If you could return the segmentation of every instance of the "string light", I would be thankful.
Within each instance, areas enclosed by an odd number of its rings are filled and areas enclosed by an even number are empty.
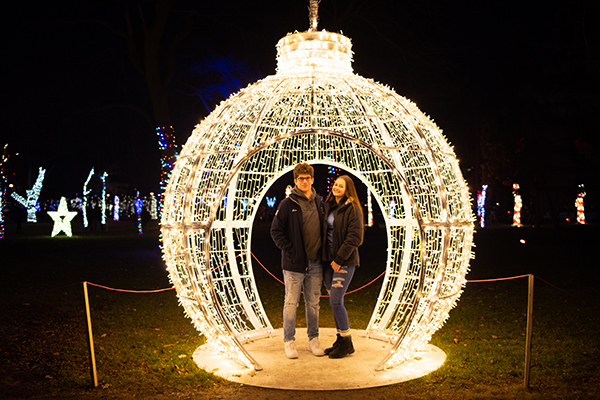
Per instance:
[[[64,232],[68,237],[72,237],[71,223],[72,219],[77,215],[77,211],[68,211],[67,202],[65,197],[61,197],[59,204],[58,211],[47,211],[48,215],[51,217],[54,222],[53,230],[50,236],[54,237],[61,232]]]
[[[479,224],[481,228],[485,228],[485,209],[486,193],[488,186],[489,185],[482,185],[482,190],[478,191],[477,198],[477,215],[479,218]]]
[[[83,190],[82,212],[83,218],[83,224],[84,228],[87,228],[89,224],[87,216],[87,201],[88,203],[87,195],[91,193],[91,189],[89,190],[88,191],[87,186],[91,179],[94,174],[94,168],[92,167],[85,182],[84,181]]]
[[[392,200],[390,201],[389,212],[389,218],[391,219],[395,218],[396,200]]]
[[[101,212],[102,212],[101,217],[101,225],[105,225],[107,221],[106,216],[106,195],[107,197],[106,190],[106,179],[108,175],[107,172],[103,172],[101,176],[102,184],[103,184],[102,189]]]
[[[159,148],[162,152],[160,161],[161,169],[160,180],[159,185],[162,191],[166,188],[169,177],[177,156],[177,155],[174,131],[172,125],[167,128],[163,127],[157,127],[156,130],[158,138],[158,142]],[[162,206],[157,206],[157,209],[162,209]]]
[[[584,202],[584,198],[586,195],[585,189],[583,184],[579,184],[580,191],[575,201],[575,205],[577,212],[577,223],[580,224],[585,224],[585,215]]]
[[[522,199],[519,191],[520,187],[518,183],[514,183],[513,186],[514,207],[513,212],[513,222],[512,226],[518,227],[522,227],[521,220]]]
[[[369,190],[367,190],[367,197],[368,217],[368,226],[371,227],[373,226],[373,215],[372,198],[371,191]]]
[[[331,167],[333,166],[328,166],[327,188],[327,193],[329,193],[330,192],[333,185],[339,174],[339,168]]]
[[[115,195],[114,197],[113,214],[113,220],[115,221],[119,221],[119,196]]]
[[[26,191],[27,195],[27,198],[24,198],[15,192],[12,193],[12,197],[23,206],[27,209],[27,222],[36,223],[37,221],[37,211],[39,211],[38,199],[42,188],[46,170],[41,167],[40,166],[38,176],[32,189]]]
[[[0,187],[0,239],[3,239],[4,237],[5,228],[4,223],[4,215],[3,211],[4,205],[4,199],[5,191],[4,187]]]
[[[366,185],[381,208],[388,239],[385,277],[378,300],[366,330],[368,338],[394,342],[393,351],[385,352],[377,369],[390,368],[412,358],[415,351],[427,343],[435,331],[441,327],[460,296],[470,261],[474,223],[470,196],[453,149],[436,125],[409,100],[400,96],[388,87],[354,74],[351,65],[352,55],[350,39],[340,34],[317,30],[287,35],[278,42],[277,73],[249,86],[222,103],[194,129],[177,160],[166,188],[161,219],[162,249],[169,276],[186,313],[212,346],[248,368],[261,369],[260,365],[246,350],[242,343],[271,335],[273,328],[264,310],[255,284],[250,253],[252,224],[263,198],[273,183],[292,170],[297,163],[323,164],[348,171]]]
[[[153,192],[150,192],[150,209],[151,219],[154,220],[158,219],[158,202],[156,197]]]
[[[5,144],[2,154],[0,158],[0,239],[4,238],[5,229],[4,212],[4,203],[6,195],[7,187],[7,178],[4,166],[9,159],[10,155],[7,151],[8,144]]]
[[[137,220],[138,234],[141,235],[143,234],[143,228],[142,223],[141,214],[143,210],[143,202],[141,198],[139,196],[139,191],[136,190],[136,198],[134,203],[135,211],[135,212],[137,216]]]

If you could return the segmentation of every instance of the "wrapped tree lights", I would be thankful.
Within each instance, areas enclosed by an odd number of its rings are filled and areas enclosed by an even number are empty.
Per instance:
[[[575,205],[577,213],[577,223],[580,224],[585,224],[585,215],[584,202],[584,198],[586,195],[585,189],[583,184],[581,184],[580,186],[579,184],[580,191],[575,201]]]
[[[513,222],[512,226],[518,227],[522,227],[521,220],[522,199],[519,192],[520,186],[518,183],[513,183],[513,196],[514,200],[513,213]]]
[[[479,219],[479,224],[481,228],[485,228],[485,208],[486,194],[488,186],[489,185],[482,185],[482,190],[478,191],[477,198],[477,215]]]
[[[382,210],[388,237],[386,274],[379,297],[366,331],[367,337],[394,342],[393,350],[381,354],[381,362],[373,367],[379,370],[392,367],[412,357],[414,351],[427,343],[435,331],[441,327],[461,293],[470,261],[474,224],[469,193],[454,152],[436,125],[411,102],[387,87],[352,73],[350,39],[338,33],[311,31],[291,34],[278,41],[278,73],[249,86],[222,103],[196,127],[178,157],[167,186],[161,224],[164,257],[171,281],[186,312],[207,341],[237,362],[250,368],[261,369],[260,362],[245,350],[244,342],[271,335],[273,328],[264,310],[256,288],[251,260],[252,224],[262,199],[272,184],[300,162],[328,165],[348,171],[365,184]]]
[[[87,185],[88,185],[91,179],[94,174],[94,168],[92,167],[85,182],[84,181],[83,190],[82,210],[83,220],[83,224],[84,228],[88,227],[89,223],[87,215],[87,208],[88,200],[87,196],[91,193],[91,189],[87,189]]]
[[[113,201],[113,220],[115,221],[119,221],[119,213],[120,211],[119,206],[120,208],[119,200],[119,196],[115,195]]]
[[[39,196],[42,188],[46,170],[41,167],[40,166],[38,176],[32,189],[26,191],[27,195],[27,198],[24,198],[15,192],[12,193],[12,197],[23,206],[27,209],[27,222],[36,223],[37,221],[37,211],[39,211],[38,202]]]
[[[107,172],[103,172],[103,173],[100,178],[101,178],[102,182],[102,190],[101,211],[101,224],[104,225],[107,223],[106,213],[107,209],[106,200],[107,196],[106,189],[106,179],[108,176]]]

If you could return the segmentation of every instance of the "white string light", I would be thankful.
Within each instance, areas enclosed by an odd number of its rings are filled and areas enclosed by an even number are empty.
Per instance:
[[[427,343],[435,331],[441,327],[460,295],[472,254],[473,218],[469,193],[454,152],[437,126],[409,100],[400,96],[388,87],[354,74],[351,67],[352,55],[350,39],[337,33],[309,31],[287,35],[278,42],[278,72],[249,86],[222,103],[194,129],[176,162],[166,189],[161,224],[164,257],[171,281],[188,316],[211,344],[237,362],[250,368],[261,369],[260,360],[255,360],[245,349],[244,342],[270,335],[273,329],[261,303],[254,279],[251,258],[252,223],[262,200],[273,183],[300,162],[328,165],[348,171],[365,184],[382,211],[388,237],[386,273],[378,300],[366,331],[368,337],[394,342],[393,350],[384,354],[376,369],[390,368],[412,357],[414,351]]]
[[[106,179],[108,175],[107,172],[103,172],[101,176],[102,184],[103,184],[102,189],[101,212],[101,225],[105,225],[107,221],[106,214]]]
[[[512,226],[517,227],[522,227],[521,220],[522,199],[519,192],[520,186],[518,183],[513,183],[513,195],[514,199],[513,214],[513,221]]]
[[[581,184],[580,186],[579,184],[580,191],[577,197],[575,202],[575,206],[577,211],[577,223],[580,224],[585,224],[585,217],[584,198],[586,195],[585,189],[583,184]]]
[[[38,176],[32,189],[26,191],[27,195],[27,198],[24,198],[15,192],[12,193],[12,197],[23,206],[27,209],[27,222],[36,223],[37,221],[38,201],[40,193],[42,188],[46,170],[41,167],[40,166]]]
[[[91,189],[89,190],[87,189],[87,185],[88,185],[94,173],[94,168],[92,167],[85,182],[84,181],[83,190],[83,201],[82,205],[83,223],[84,228],[87,228],[89,223],[88,221],[87,214],[87,195],[91,193]]]

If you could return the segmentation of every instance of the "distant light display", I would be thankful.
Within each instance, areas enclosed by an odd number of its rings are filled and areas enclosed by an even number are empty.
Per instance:
[[[73,218],[77,215],[77,211],[68,211],[67,202],[65,197],[61,197],[57,211],[47,211],[48,215],[51,217],[54,222],[53,230],[52,231],[51,236],[54,237],[61,232],[64,232],[66,236],[71,237],[72,235],[71,222]]]
[[[7,181],[7,177],[5,171],[4,166],[10,157],[7,151],[8,144],[5,144],[2,154],[0,158],[0,239],[4,238],[5,229],[4,212],[4,203],[6,195],[6,191],[8,186]]]
[[[513,210],[513,222],[512,226],[518,227],[522,227],[521,220],[522,199],[519,193],[520,185],[516,183],[513,186],[514,207]]]
[[[395,218],[396,212],[396,200],[390,200],[389,209],[389,218],[391,219]]]
[[[5,227],[4,222],[4,215],[3,211],[4,205],[4,201],[5,189],[2,187],[0,187],[0,239],[4,238]]]
[[[586,195],[585,188],[583,184],[581,184],[580,186],[579,184],[580,191],[575,201],[575,205],[577,212],[577,223],[581,224],[585,224],[585,215],[584,202],[584,198]]]
[[[106,179],[108,175],[107,172],[103,172],[101,176],[102,184],[103,184],[102,189],[101,212],[101,225],[105,225],[107,221],[106,214],[106,195],[107,197],[106,188]]]
[[[114,197],[113,210],[113,220],[115,221],[119,221],[119,196],[115,195]]]
[[[273,328],[259,298],[252,268],[251,245],[253,221],[261,202],[272,185],[301,162],[327,165],[347,171],[368,187],[381,208],[387,234],[386,272],[378,300],[365,332],[368,338],[393,342],[392,350],[382,352],[382,360],[374,369],[391,368],[413,357],[415,351],[425,345],[435,331],[441,327],[460,296],[470,261],[474,223],[470,196],[453,149],[435,124],[412,103],[389,88],[351,72],[351,40],[341,34],[312,30],[287,35],[278,42],[278,72],[253,84],[223,102],[195,128],[178,158],[166,189],[161,224],[164,258],[171,281],[187,314],[212,347],[248,368],[261,369],[260,365],[244,347],[244,342],[270,336]]]
[[[134,204],[135,212],[137,216],[138,230],[138,234],[141,235],[143,234],[143,230],[141,214],[143,210],[143,202],[141,198],[139,196],[139,191],[136,191],[136,198],[134,202]]]
[[[158,202],[156,197],[154,193],[150,191],[150,211],[151,219],[153,220],[157,220],[158,218]]]
[[[94,174],[94,168],[91,168],[91,169],[85,182],[84,181],[83,190],[82,210],[83,220],[83,224],[84,228],[87,228],[89,224],[87,216],[87,204],[88,202],[87,195],[91,193],[91,189],[89,190],[87,189],[87,185],[88,185],[91,179]]]
[[[267,205],[269,208],[273,208],[275,206],[276,202],[276,196],[275,196],[271,198],[267,197],[266,198]]]
[[[161,190],[165,189],[170,176],[171,171],[177,157],[177,147],[175,140],[174,130],[172,126],[167,127],[157,127],[156,129],[158,140],[159,149],[161,152],[161,157],[160,161],[161,169],[160,180],[159,185]],[[162,205],[158,205],[159,213],[162,208]]]
[[[32,189],[26,191],[27,195],[27,198],[24,198],[15,192],[12,193],[12,197],[23,206],[27,209],[27,222],[36,223],[37,221],[37,211],[39,211],[38,199],[42,188],[46,170],[40,167],[37,179]]]
[[[372,198],[371,191],[367,189],[367,216],[368,220],[367,225],[370,227],[374,226],[373,225],[373,215]]]
[[[287,185],[289,186],[286,186],[285,193],[286,198],[292,193],[292,189],[293,189],[291,185]]]
[[[481,228],[485,228],[485,209],[486,193],[488,186],[489,185],[482,185],[482,190],[478,191],[477,198],[477,215],[479,218],[479,224]]]
[[[330,166],[328,166],[327,187],[327,193],[330,193],[331,189],[332,189],[333,185],[339,174],[340,169]]]

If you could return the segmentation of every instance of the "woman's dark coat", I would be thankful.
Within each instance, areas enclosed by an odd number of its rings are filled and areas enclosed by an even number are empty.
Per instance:
[[[362,243],[363,238],[364,224],[360,210],[357,205],[352,202],[345,197],[341,198],[339,206],[336,202],[334,197],[332,197],[325,202],[325,219],[326,221],[331,211],[334,215],[333,232],[333,257],[329,253],[329,246],[323,246],[323,260],[330,261],[332,260],[341,266],[354,266],[358,267],[360,263],[358,248]],[[327,228],[327,223],[325,223],[325,231],[322,238],[327,238],[326,230]]]

